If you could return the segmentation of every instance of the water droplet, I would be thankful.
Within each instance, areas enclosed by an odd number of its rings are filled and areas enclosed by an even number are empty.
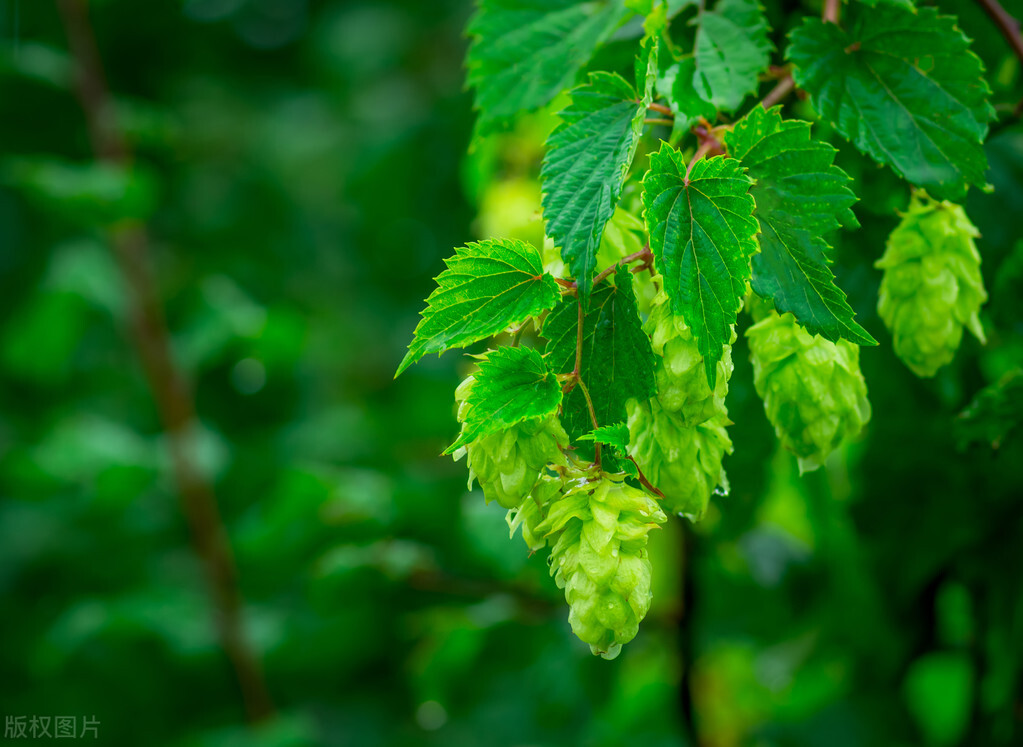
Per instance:
[[[728,497],[730,492],[729,487],[726,483],[715,488],[712,495],[719,497]]]

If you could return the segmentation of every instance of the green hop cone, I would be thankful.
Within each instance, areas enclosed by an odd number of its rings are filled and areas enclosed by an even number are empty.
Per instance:
[[[704,515],[714,490],[720,486],[727,491],[727,478],[722,465],[724,454],[732,454],[733,448],[725,428],[727,415],[713,418],[695,426],[687,426],[679,415],[664,408],[656,398],[645,403],[631,402],[629,408],[630,454],[641,466],[645,476],[665,496],[659,501],[669,513],[682,515],[693,521],[699,521]]]
[[[634,638],[651,602],[651,568],[646,548],[649,531],[667,519],[657,503],[644,492],[625,484],[623,475],[602,474],[598,481],[588,481],[586,474],[569,478],[565,494],[550,505],[546,519],[535,530],[546,535],[552,546],[551,569],[559,588],[563,588],[570,608],[569,621],[576,636],[590,645],[592,652],[606,659],[616,658],[623,645]]]
[[[567,447],[569,439],[556,416],[552,415],[545,418],[528,419],[512,426],[474,440],[454,452],[455,461],[467,456],[470,488],[474,479],[478,481],[488,502],[494,500],[507,509],[518,507],[530,493],[548,464],[563,465],[567,463],[560,447]],[[467,409],[466,402],[474,380],[470,375],[456,388],[455,397],[458,404],[458,420],[464,422]]]
[[[798,455],[801,472],[817,469],[829,454],[846,438],[858,434],[871,415],[865,381],[859,369],[859,348],[845,340],[833,343],[819,336],[808,334],[789,313],[781,315],[772,310],[746,332],[750,347],[756,390],[764,403],[767,416],[783,446]]]
[[[884,255],[874,266],[884,270],[879,295],[878,312],[892,335],[895,352],[918,377],[930,377],[952,360],[960,344],[964,325],[983,343],[984,335],[978,313],[980,307],[987,299],[980,270],[981,259],[973,240],[979,234],[961,207],[952,203],[936,201],[919,191],[913,198],[899,225],[889,237]]]
[[[710,388],[696,339],[682,319],[672,313],[666,296],[661,293],[644,327],[650,337],[653,350],[658,356],[656,375],[659,402],[666,411],[678,414],[687,426],[695,426],[717,416],[722,416],[726,411],[724,402],[733,368],[730,345],[726,346],[722,358],[717,365],[717,382],[714,390]],[[733,329],[732,342],[736,339]]]

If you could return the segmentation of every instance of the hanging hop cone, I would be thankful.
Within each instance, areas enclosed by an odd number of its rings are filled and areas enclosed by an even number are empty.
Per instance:
[[[518,507],[530,493],[548,464],[565,465],[566,461],[560,447],[567,447],[570,439],[555,415],[544,418],[529,419],[489,435],[478,438],[453,452],[456,461],[467,455],[470,489],[474,479],[478,481],[488,502],[494,500],[507,509]],[[470,375],[456,389],[455,398],[458,403],[458,420],[463,423],[467,412],[467,399],[474,380]]]
[[[704,516],[712,494],[719,486],[727,492],[727,479],[722,463],[725,454],[732,454],[733,448],[725,428],[727,422],[727,412],[695,426],[687,426],[679,415],[664,408],[656,398],[644,403],[631,402],[629,408],[630,454],[640,465],[646,478],[665,495],[659,502],[670,513],[683,515],[693,521],[698,521]]]
[[[537,527],[537,533],[546,535],[552,547],[550,559],[551,569],[559,588],[563,588],[570,608],[569,621],[576,636],[590,645],[592,652],[607,659],[616,658],[623,645],[634,638],[651,602],[651,568],[646,548],[649,531],[667,519],[657,503],[642,491],[625,484],[623,475],[603,475],[596,481],[588,481],[586,474],[568,478],[564,495],[550,504],[546,519]]]
[[[952,360],[961,341],[964,325],[983,343],[984,335],[978,313],[980,307],[987,299],[980,270],[981,259],[973,240],[979,234],[961,207],[947,201],[939,202],[918,191],[914,196],[900,224],[889,237],[884,255],[874,266],[884,270],[879,295],[878,312],[892,335],[895,352],[918,377],[930,377]]]
[[[857,435],[871,414],[865,381],[859,369],[859,348],[845,340],[835,343],[807,333],[789,313],[781,315],[772,310],[746,332],[750,347],[756,390],[764,402],[767,416],[783,446],[798,455],[801,472],[816,469],[846,437]]]
[[[705,371],[703,357],[699,351],[697,341],[682,319],[672,313],[666,296],[660,293],[644,327],[650,337],[653,350],[657,356],[656,378],[660,403],[666,411],[678,414],[686,425],[694,426],[726,413],[724,402],[733,368],[730,345],[726,346],[717,367],[716,386],[711,390]],[[736,339],[732,331],[732,343]]]

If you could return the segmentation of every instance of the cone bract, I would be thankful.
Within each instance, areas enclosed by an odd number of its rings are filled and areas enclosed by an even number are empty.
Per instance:
[[[733,368],[730,345],[725,346],[722,357],[717,366],[716,384],[713,391],[708,383],[703,360],[696,339],[682,318],[672,314],[666,295],[660,294],[644,328],[650,336],[652,348],[657,355],[656,376],[659,400],[665,410],[678,414],[687,426],[695,426],[725,412],[724,402]],[[731,338],[735,342],[734,330]]]
[[[601,475],[597,481],[589,481],[585,474],[568,479],[564,495],[550,504],[546,519],[537,527],[537,533],[544,533],[552,545],[551,569],[559,588],[563,588],[570,608],[569,621],[575,635],[590,645],[592,652],[608,659],[616,657],[624,644],[634,638],[651,602],[651,568],[646,548],[649,531],[667,519],[657,503],[644,492],[625,484],[623,475]]]
[[[980,257],[973,239],[979,234],[961,207],[947,201],[939,202],[917,192],[899,225],[889,237],[885,253],[875,266],[884,271],[879,293],[878,312],[892,334],[895,352],[916,375],[929,378],[952,360],[960,344],[964,325],[983,343],[984,337],[978,311],[987,298],[980,270]]]
[[[865,381],[859,369],[859,347],[845,340],[833,343],[817,335],[810,336],[790,314],[779,315],[772,310],[746,332],[750,347],[756,391],[763,400],[767,416],[783,446],[798,455],[801,471],[816,469],[845,438],[856,435],[870,418],[871,411]]]

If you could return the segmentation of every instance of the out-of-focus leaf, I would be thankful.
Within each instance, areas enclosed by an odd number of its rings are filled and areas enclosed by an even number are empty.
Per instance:
[[[980,391],[969,405],[960,414],[956,422],[960,442],[964,445],[972,443],[985,443],[996,449],[1003,445],[1008,436],[1023,422],[1023,370],[1015,370],[1004,375],[1000,380]]]
[[[39,157],[32,159],[24,158],[7,161],[3,170],[4,181],[20,190],[51,213],[83,226],[109,226],[125,220],[145,220],[156,206],[157,192],[155,179],[149,171],[137,165],[129,169],[102,163],[79,164]]]

